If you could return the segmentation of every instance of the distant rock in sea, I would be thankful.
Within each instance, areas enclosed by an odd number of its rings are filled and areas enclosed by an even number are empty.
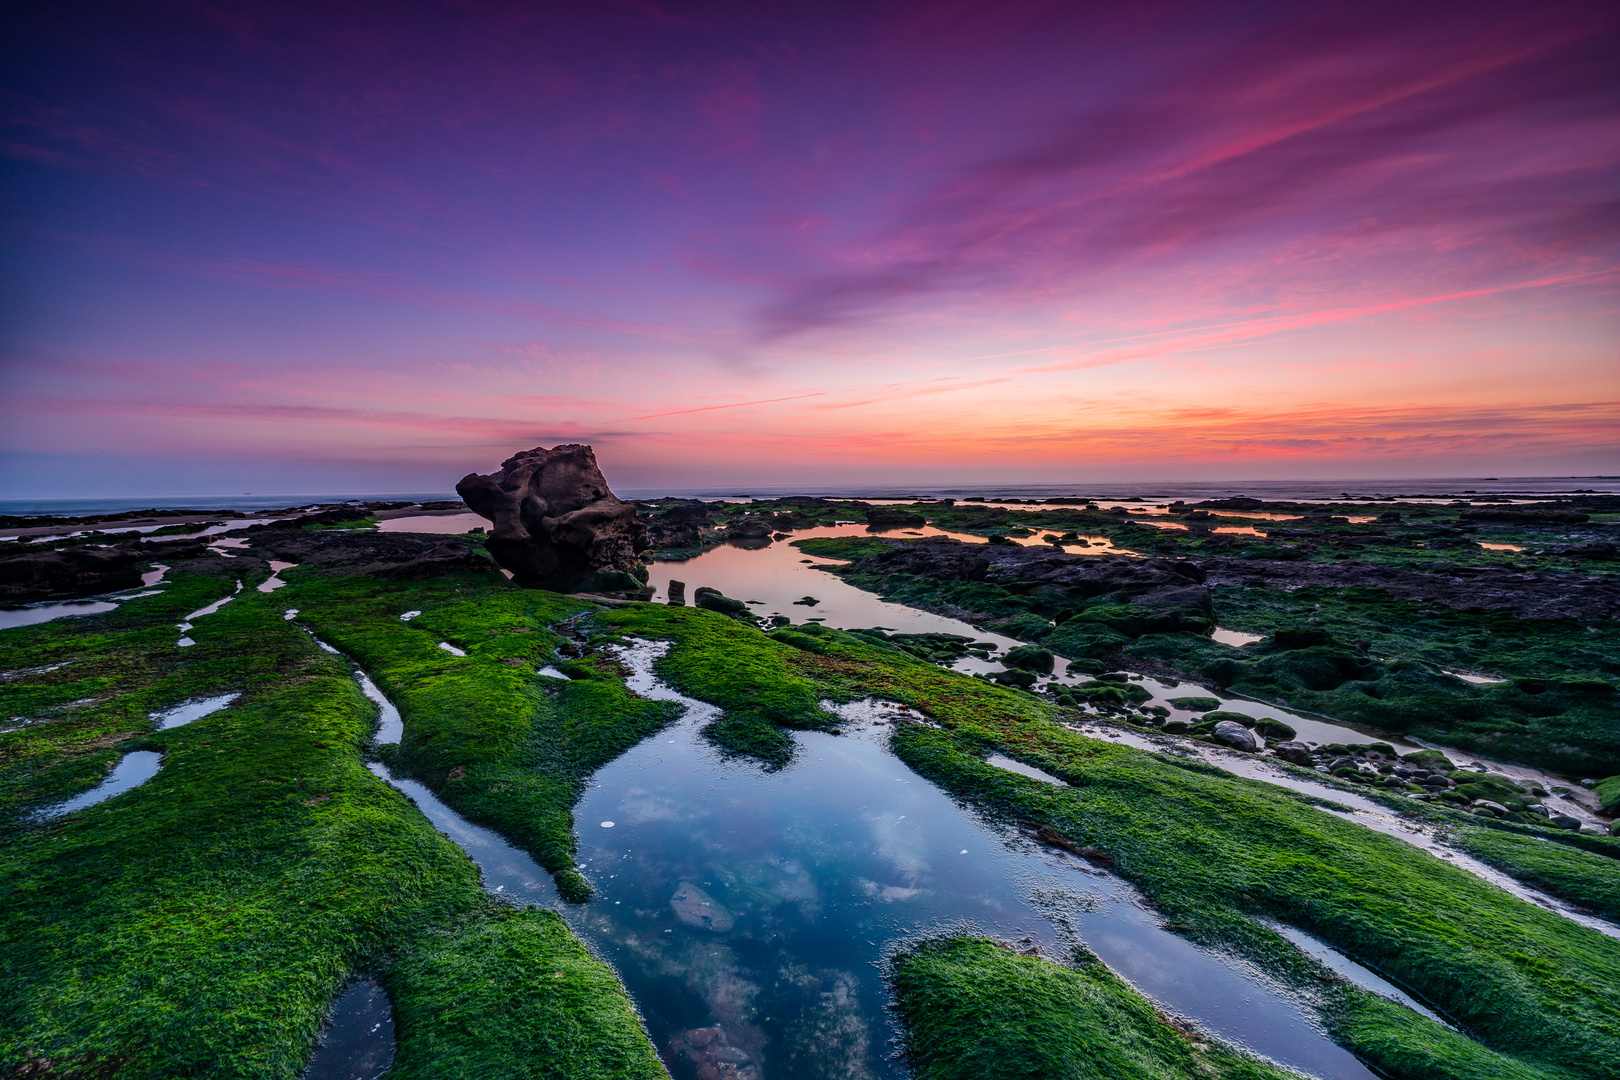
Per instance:
[[[633,592],[639,590],[647,575],[638,555],[647,545],[647,533],[633,506],[620,501],[609,489],[590,446],[576,443],[522,451],[502,463],[501,471],[488,475],[468,474],[455,487],[470,509],[494,523],[484,546],[519,584],[569,591]]]

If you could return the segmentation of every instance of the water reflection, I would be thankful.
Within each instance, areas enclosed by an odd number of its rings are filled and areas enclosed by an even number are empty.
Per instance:
[[[601,770],[578,807],[580,864],[598,892],[596,900],[566,916],[619,970],[668,1064],[771,1078],[901,1077],[905,1070],[887,1057],[886,993],[878,967],[887,948],[911,935],[961,926],[1008,939],[1028,938],[1050,956],[1062,956],[1081,939],[1113,968],[1162,1004],[1262,1053],[1324,1077],[1367,1078],[1372,1074],[1323,1034],[1297,1002],[1259,976],[1164,930],[1123,881],[974,817],[887,752],[885,734],[898,709],[868,703],[840,709],[846,734],[798,733],[794,764],[775,774],[720,757],[699,733],[715,708],[683,698],[653,678],[650,667],[667,646],[642,643],[620,651],[639,693],[688,702],[687,717]]]
[[[57,805],[36,811],[33,817],[37,820],[46,820],[66,815],[104,801],[145,782],[157,775],[161,764],[161,754],[149,751],[134,751],[123,756],[105,779],[94,788]]]
[[[103,601],[71,601],[56,603],[47,603],[17,608],[0,608],[0,630],[38,624],[59,618],[95,614],[115,610],[118,604]]]
[[[241,696],[240,692],[233,692],[213,697],[182,703],[167,710],[152,713],[150,718],[157,723],[159,730],[168,730],[185,725],[225,708]]]
[[[363,979],[350,984],[336,999],[323,1023],[320,1041],[301,1080],[374,1080],[383,1076],[392,1065],[395,1049],[394,1020],[390,1001],[382,987],[372,979]]]
[[[465,534],[474,528],[487,528],[492,524],[489,520],[475,513],[465,512],[437,513],[430,512],[381,520],[377,524],[378,532],[453,535]]]
[[[550,876],[524,851],[510,844],[493,831],[471,823],[446,805],[419,781],[394,776],[386,766],[378,762],[369,762],[367,766],[371,772],[410,798],[436,829],[466,851],[480,868],[483,884],[488,891],[515,904],[555,907],[560,903],[556,888]]]

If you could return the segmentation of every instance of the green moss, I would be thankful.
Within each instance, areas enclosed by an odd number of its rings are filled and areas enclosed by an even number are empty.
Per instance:
[[[1620,859],[1614,854],[1597,854],[1547,839],[1494,829],[1464,827],[1454,830],[1452,841],[1457,847],[1531,885],[1620,923]]]
[[[814,537],[793,541],[792,546],[812,556],[844,560],[852,560],[883,552],[888,549],[888,543],[880,539],[868,537]]]
[[[231,580],[176,573],[162,596],[133,601],[107,615],[0,632],[8,670],[68,666],[8,681],[4,690],[43,714],[38,724],[0,737],[0,802],[7,810],[9,831],[0,870],[0,1071],[8,1075],[48,1059],[53,1075],[295,1077],[302,1070],[328,1003],[355,970],[381,971],[402,1017],[398,1075],[456,1075],[455,1063],[418,1035],[416,1017],[432,1014],[440,1030],[500,1029],[479,1051],[488,1075],[567,1075],[576,1058],[652,1058],[629,1003],[605,969],[579,966],[577,942],[534,939],[525,964],[497,964],[469,943],[500,931],[510,914],[484,895],[474,865],[361,761],[376,718],[342,662],[320,651],[280,613],[284,593],[266,596],[249,587],[191,631],[195,647],[176,648],[178,616],[231,592]],[[119,753],[136,748],[163,752],[159,776],[106,802],[44,825],[28,824],[23,812],[91,785]],[[415,975],[429,951],[456,961],[460,975],[482,986],[495,976],[508,1003],[423,997],[426,984]],[[243,695],[228,708],[171,731],[153,733],[148,711],[227,690]],[[551,1042],[557,1009],[542,1017],[527,1004],[558,990],[552,958],[560,963],[582,1038]],[[64,710],[93,686],[94,703]]]
[[[1310,619],[1341,641],[1362,640],[1369,646],[1364,654],[1337,645],[1284,653],[1253,645],[1221,663],[1188,657],[1183,669],[1202,667],[1203,674],[1237,691],[1352,722],[1403,732],[1493,756],[1565,771],[1620,771],[1620,703],[1613,685],[1620,670],[1614,645],[1620,624],[1600,621],[1591,627],[1575,620],[1523,620],[1502,612],[1464,611],[1398,600],[1375,588],[1332,589],[1308,586],[1291,592],[1248,587],[1214,590],[1221,624],[1258,633]],[[1488,671],[1508,681],[1475,686],[1444,673],[1448,670]]]
[[[563,1080],[651,1080],[668,1077],[610,967],[589,954],[555,913],[547,911],[507,912],[458,929],[419,937],[389,970],[386,983],[396,1000],[397,1061],[388,1074],[393,1079],[495,1076],[541,1076]]]
[[[565,683],[534,677],[566,639],[552,627],[596,612],[600,605],[553,593],[454,580],[388,583],[368,579],[297,575],[278,595],[300,611],[299,621],[359,663],[400,710],[405,731],[392,765],[420,780],[464,816],[490,827],[528,851],[553,875],[573,870],[575,843],[570,812],[591,773],[679,715],[676,704],[639,699],[625,688],[616,662],[600,650],[558,664],[573,680]],[[437,647],[444,640],[468,653],[457,658]],[[424,612],[406,624],[397,616],[408,609]]]
[[[1097,962],[1083,962],[1069,968],[1037,957],[1020,956],[988,940],[947,937],[919,943],[894,957],[890,981],[905,1034],[905,1050],[917,1080],[1199,1080],[1206,1078],[1292,1078],[1298,1074],[1239,1053],[1218,1042],[1192,1038],[1171,1026],[1152,1004]]]
[[[1595,790],[1599,797],[1602,808],[1606,811],[1611,811],[1620,806],[1620,775],[1608,777],[1597,784]]]

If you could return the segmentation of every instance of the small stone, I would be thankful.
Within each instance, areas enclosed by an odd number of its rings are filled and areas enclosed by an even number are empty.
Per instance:
[[[1256,752],[1264,747],[1264,740],[1241,724],[1232,721],[1222,720],[1216,724],[1212,736],[1217,741],[1244,752]]]

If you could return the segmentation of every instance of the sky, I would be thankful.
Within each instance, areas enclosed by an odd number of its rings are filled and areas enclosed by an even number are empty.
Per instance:
[[[1,17],[0,178],[0,496],[444,489],[528,446],[590,442],[611,482],[631,488],[1241,478],[1620,474],[1620,9],[1612,3],[1228,3],[1179,0],[886,4],[149,2],[14,5]]]

